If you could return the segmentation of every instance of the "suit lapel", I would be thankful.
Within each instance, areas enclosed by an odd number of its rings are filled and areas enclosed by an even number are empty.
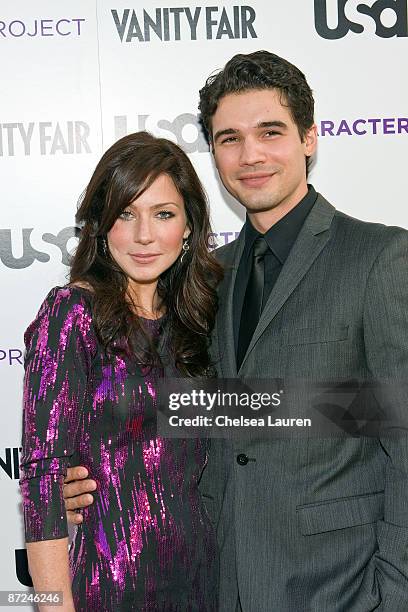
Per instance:
[[[224,277],[220,284],[218,289],[219,301],[219,309],[217,314],[215,330],[219,348],[220,363],[219,366],[222,372],[224,378],[235,377],[237,373],[234,339],[233,318],[233,298],[235,281],[238,268],[245,242],[244,230],[241,232],[238,238],[231,246],[231,250],[227,258],[222,262],[224,266]]]
[[[330,204],[319,194],[315,204],[305,222],[293,247],[285,263],[263,311],[258,324],[241,365],[240,372],[245,364],[246,359],[267,327],[296,288],[328,241],[330,236],[330,227],[335,211],[334,207]]]

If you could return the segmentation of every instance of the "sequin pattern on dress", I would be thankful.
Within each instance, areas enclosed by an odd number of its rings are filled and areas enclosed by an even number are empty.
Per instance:
[[[62,490],[63,481],[68,465],[84,465],[98,485],[93,504],[84,510],[84,522],[77,530],[70,548],[70,560],[75,607],[77,611],[212,612],[216,610],[217,560],[215,537],[198,490],[198,482],[206,463],[207,445],[205,440],[165,439],[157,436],[155,415],[157,379],[164,373],[160,368],[145,370],[120,357],[107,357],[99,345],[92,325],[92,296],[88,291],[72,287],[54,288],[47,297],[25,335],[26,346],[24,395],[23,450],[21,465],[21,489],[27,542],[67,537],[67,527]],[[161,333],[161,321],[146,321],[146,326],[153,335]]]

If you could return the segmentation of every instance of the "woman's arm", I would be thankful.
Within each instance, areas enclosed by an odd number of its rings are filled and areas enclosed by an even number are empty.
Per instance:
[[[56,608],[59,612],[75,612],[71,588],[71,579],[69,571],[68,548],[68,538],[49,540],[27,543],[27,553],[30,572],[34,587],[36,592],[45,591],[62,591],[63,602],[61,606],[43,604],[38,606],[42,612],[55,612]]]
[[[78,430],[96,345],[93,329],[90,306],[80,292],[67,288],[57,288],[51,291],[25,335],[26,351],[25,364],[23,437],[23,451],[21,461],[21,485],[29,566],[36,590],[64,591],[65,599],[63,610],[73,610],[68,554],[68,534],[63,495],[63,483],[69,463],[78,443]]]

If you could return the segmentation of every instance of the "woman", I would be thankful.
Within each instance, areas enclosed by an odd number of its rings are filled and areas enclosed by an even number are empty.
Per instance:
[[[204,376],[212,372],[207,343],[216,312],[215,282],[220,279],[220,268],[206,248],[210,229],[205,195],[188,157],[173,143],[142,132],[123,137],[105,153],[96,168],[76,216],[83,229],[71,268],[69,286],[52,288],[25,336],[26,347],[22,473],[21,483],[29,564],[35,589],[64,591],[64,611],[211,611],[217,608],[217,555],[214,535],[196,486],[206,462],[205,440],[171,440],[158,437],[155,432],[156,386],[159,376]],[[67,555],[67,528],[62,491],[64,475],[70,463],[85,465],[98,485],[94,504],[88,508]]]

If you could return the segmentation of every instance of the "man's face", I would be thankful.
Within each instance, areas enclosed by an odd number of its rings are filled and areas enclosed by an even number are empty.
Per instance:
[[[316,149],[316,126],[310,128],[302,143],[297,127],[292,118],[288,108],[281,104],[279,92],[271,90],[251,90],[241,93],[225,95],[219,102],[218,107],[212,119],[213,149],[216,165],[223,183],[229,193],[245,206],[250,214],[278,209],[284,214],[299,202],[307,191],[305,156],[310,156]]]

